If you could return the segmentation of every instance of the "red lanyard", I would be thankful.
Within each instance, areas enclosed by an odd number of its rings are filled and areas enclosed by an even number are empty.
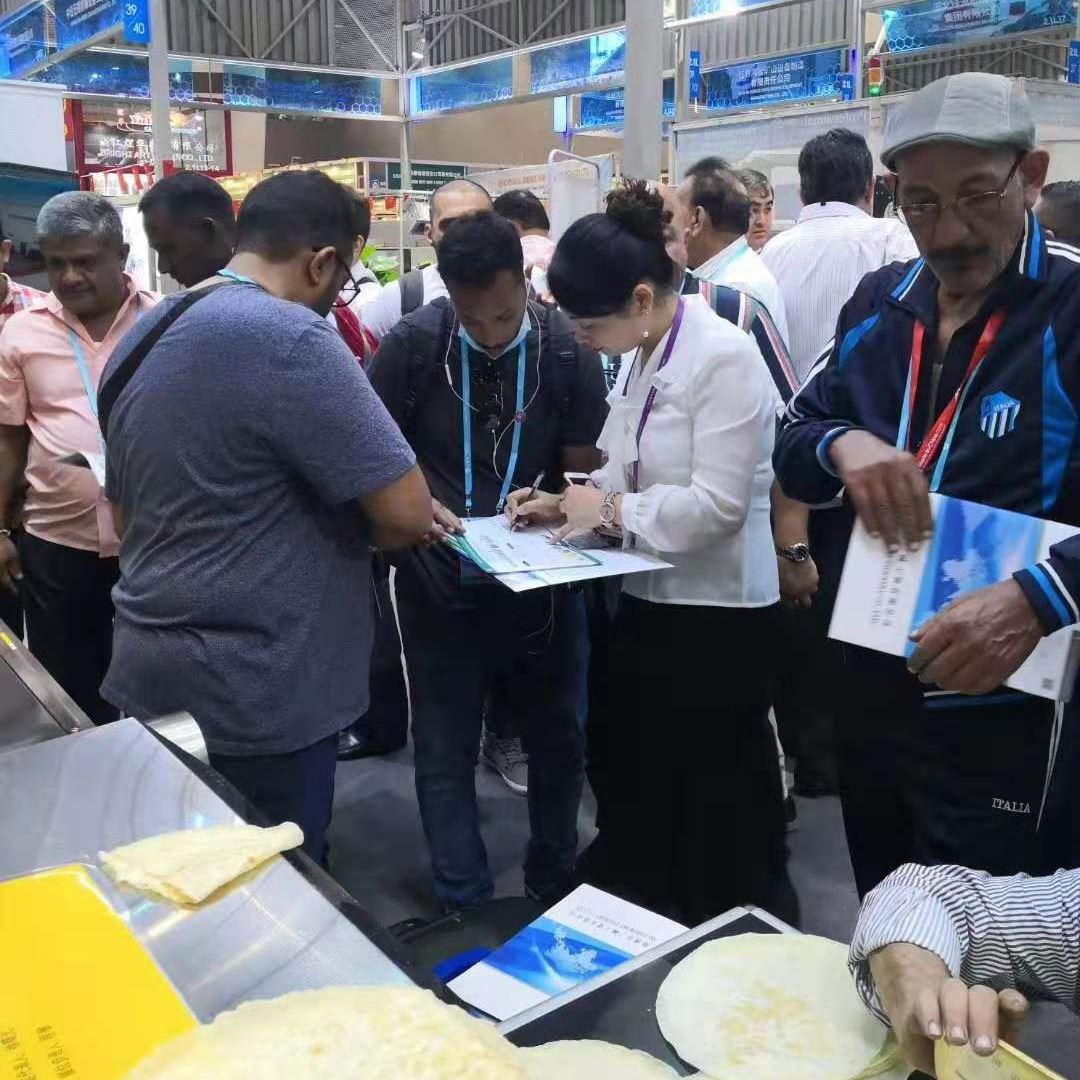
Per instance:
[[[950,400],[924,438],[916,454],[916,462],[923,473],[929,473],[941,451],[947,434],[953,423],[961,400],[972,378],[993,345],[1006,319],[1006,311],[1002,309],[994,313],[988,321],[979,339],[963,379]],[[918,391],[926,330],[922,322],[916,322],[912,346],[910,374],[909,415],[914,420],[916,399]]]

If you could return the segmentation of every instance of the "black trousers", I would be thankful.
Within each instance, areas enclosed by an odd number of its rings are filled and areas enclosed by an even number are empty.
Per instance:
[[[859,894],[864,895],[905,861],[932,864],[955,863],[1003,876],[1020,872],[1037,874],[1080,863],[1080,832],[1049,826],[1064,819],[1071,809],[1060,799],[1039,828],[1055,721],[1053,703],[1006,690],[979,698],[923,694],[927,689],[906,671],[903,660],[845,645],[837,701],[837,737],[840,789],[849,848]],[[1055,774],[1064,783],[1067,769],[1063,760]]]
[[[30,650],[43,666],[96,725],[118,719],[118,711],[101,697],[99,690],[111,661],[114,611],[111,592],[119,577],[118,558],[100,558],[96,553],[55,544],[22,531],[17,541],[24,577],[21,589]]]
[[[624,596],[604,636],[602,612],[593,612],[594,672],[588,731],[589,778],[597,798],[599,835],[579,863],[579,878],[692,926],[743,903],[756,904],[793,923],[798,919],[797,901],[787,873],[784,812],[775,741],[768,719],[774,610],[661,605]]]
[[[233,756],[210,754],[210,765],[223,776],[263,814],[272,826],[291,820],[304,832],[303,850],[312,858],[326,866],[328,853],[326,835],[331,819],[335,786],[337,735],[333,735],[312,745],[293,752],[271,755]]]

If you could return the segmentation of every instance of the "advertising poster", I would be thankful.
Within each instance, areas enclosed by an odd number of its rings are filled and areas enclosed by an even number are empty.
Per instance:
[[[909,52],[933,47],[964,44],[981,39],[1067,28],[1076,22],[1077,0],[919,0],[913,4],[884,9],[882,14],[889,52]]]
[[[705,72],[706,108],[713,110],[745,109],[776,103],[842,96],[841,77],[844,70],[844,50],[836,49],[738,64]]]

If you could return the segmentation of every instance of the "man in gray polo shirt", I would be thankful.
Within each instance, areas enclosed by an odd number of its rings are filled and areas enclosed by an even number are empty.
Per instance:
[[[214,765],[272,821],[294,820],[304,829],[308,853],[322,860],[332,804],[337,735],[368,707],[368,665],[373,633],[369,547],[410,546],[432,528],[431,499],[413,454],[347,347],[325,320],[348,275],[359,219],[354,195],[317,172],[292,172],[269,179],[251,191],[239,213],[236,256],[159,338],[127,382],[131,352],[181,300],[173,298],[139,323],[115,350],[101,387],[108,453],[107,495],[119,509],[123,527],[113,661],[102,690],[106,698],[141,719],[185,709],[200,723]]]

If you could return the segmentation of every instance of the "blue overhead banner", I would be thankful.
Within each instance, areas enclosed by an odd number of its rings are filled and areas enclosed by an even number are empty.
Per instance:
[[[580,113],[578,129],[621,129],[624,124],[624,88],[620,87],[608,90],[583,93],[580,97]],[[662,104],[662,115],[667,121],[675,118],[675,90],[674,79],[668,78],[663,81]]]
[[[1069,46],[1067,76],[1067,81],[1072,84],[1080,84],[1080,41],[1072,41]]]
[[[701,83],[701,53],[697,50],[691,50],[689,57],[689,72],[688,87],[689,99],[691,103],[696,103],[700,95]]]
[[[1076,22],[1077,0],[920,0],[914,3],[881,11],[889,52],[909,52],[940,46],[958,45],[982,39],[1067,28]]]
[[[411,112],[415,117],[458,108],[495,103],[513,97],[513,58],[509,56],[446,71],[437,71],[409,79]]]
[[[42,5],[23,9],[0,24],[0,77],[16,77],[46,59],[49,53],[46,37],[45,10]]]
[[[704,74],[706,107],[711,110],[747,109],[772,104],[821,98],[841,98],[843,93],[842,80],[845,63],[845,49],[833,49],[734,65],[708,71]]]
[[[77,46],[105,32],[113,30],[123,25],[122,0],[54,0],[57,51],[63,51]]]
[[[534,51],[530,55],[530,90],[533,95],[600,81],[607,81],[623,74],[625,66],[626,30],[617,30],[592,36],[587,39],[565,43]]]
[[[767,3],[773,2],[773,0],[691,0],[688,12],[689,17],[696,17],[714,14],[727,16],[737,14],[745,10],[749,10]]]

